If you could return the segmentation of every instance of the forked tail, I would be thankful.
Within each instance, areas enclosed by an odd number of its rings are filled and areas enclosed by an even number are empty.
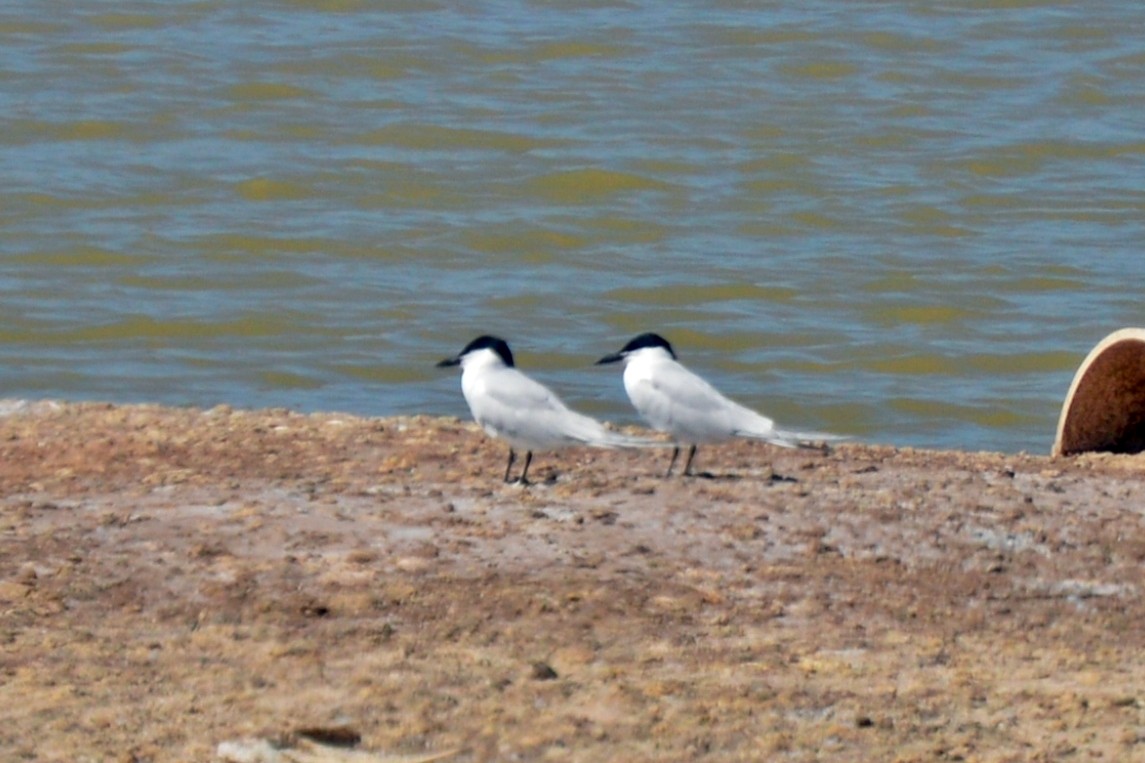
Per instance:
[[[781,447],[796,448],[820,449],[831,444],[852,439],[848,436],[816,431],[799,431],[776,429],[767,432],[737,431],[735,435],[747,438],[762,440]]]
[[[672,447],[673,443],[663,440],[629,435],[605,429],[602,435],[600,445],[604,447],[621,448],[655,448]]]

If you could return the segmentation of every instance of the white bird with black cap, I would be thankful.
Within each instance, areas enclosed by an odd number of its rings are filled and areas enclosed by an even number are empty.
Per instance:
[[[777,428],[773,420],[727,398],[706,381],[679,362],[671,344],[658,334],[649,332],[636,336],[618,352],[609,354],[597,361],[597,365],[620,362],[624,364],[623,382],[629,399],[638,412],[653,428],[670,434],[676,443],[666,477],[671,475],[681,444],[688,443],[690,448],[684,470],[685,476],[689,475],[698,444],[720,442],[736,437],[756,439],[783,447],[818,447],[817,443],[847,438],[824,433],[792,431]]]
[[[509,482],[517,449],[526,451],[524,467],[518,482],[528,485],[527,474],[534,452],[579,445],[605,448],[664,447],[664,442],[626,436],[609,430],[599,421],[569,409],[550,389],[516,369],[509,345],[497,336],[483,335],[471,341],[458,355],[438,362],[438,367],[461,366],[463,394],[475,420],[490,436],[508,441],[510,448],[504,481]]]

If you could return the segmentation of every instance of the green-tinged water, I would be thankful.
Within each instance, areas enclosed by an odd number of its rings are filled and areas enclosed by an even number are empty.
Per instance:
[[[824,429],[897,445],[1048,451],[1060,404],[1077,364],[1101,337],[1120,326],[1145,325],[1145,9],[1132,4],[854,2],[595,3],[573,10],[546,3],[48,2],[0,6],[0,396],[343,410],[368,415],[421,412],[466,415],[456,375],[433,367],[481,332],[508,338],[520,362],[577,407],[620,423],[634,422],[616,369],[590,365],[642,330],[664,333],[684,360],[728,393],[793,427]]]

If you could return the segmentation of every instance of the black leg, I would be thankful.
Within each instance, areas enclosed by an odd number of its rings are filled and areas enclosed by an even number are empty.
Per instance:
[[[531,451],[527,451],[524,467],[520,480],[520,484],[524,485],[528,485],[527,474],[533,455]]]
[[[684,470],[684,476],[692,476],[691,467],[693,459],[696,453],[697,448],[697,444],[692,444],[690,448],[689,453]]]
[[[676,445],[673,450],[672,457],[669,466],[665,475],[665,480],[671,476],[674,465],[678,457],[680,448]]]
[[[511,468],[516,458],[516,454],[512,448],[510,448],[508,457],[508,461],[503,481],[507,483],[510,482],[510,476]]]

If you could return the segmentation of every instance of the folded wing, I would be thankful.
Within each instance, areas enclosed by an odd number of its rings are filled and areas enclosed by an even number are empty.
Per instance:
[[[474,417],[486,430],[523,448],[541,450],[579,444],[601,447],[644,447],[663,444],[657,441],[631,437],[610,431],[599,421],[570,409],[548,388],[513,368],[506,368],[496,375],[481,380],[469,397],[478,403],[471,407]]]

